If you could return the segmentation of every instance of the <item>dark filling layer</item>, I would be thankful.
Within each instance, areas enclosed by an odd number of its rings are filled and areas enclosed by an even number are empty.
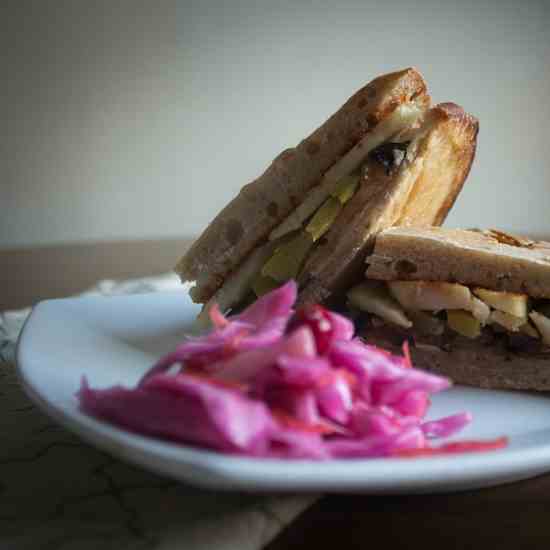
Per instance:
[[[423,333],[414,327],[407,329],[385,323],[376,318],[362,314],[355,321],[359,332],[368,342],[369,336],[376,339],[386,340],[394,345],[399,346],[406,340],[412,345],[424,345],[433,346],[449,353],[455,348],[474,345],[484,347],[495,347],[518,354],[527,354],[532,357],[537,357],[550,359],[550,349],[542,343],[540,339],[536,339],[522,333],[512,333],[500,330],[489,325],[482,328],[481,335],[475,339],[469,339],[445,327],[441,335]]]
[[[406,153],[410,142],[397,143],[395,142],[389,142],[381,145],[369,153],[368,158],[376,161],[384,167],[387,175],[390,175],[398,169],[403,163],[406,157]]]

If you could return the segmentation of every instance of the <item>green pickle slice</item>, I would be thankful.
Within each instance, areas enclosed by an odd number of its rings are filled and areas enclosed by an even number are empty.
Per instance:
[[[479,320],[473,317],[472,313],[462,310],[447,310],[447,323],[450,328],[456,332],[468,338],[474,339],[481,335],[481,325]]]
[[[315,242],[326,233],[342,209],[342,204],[339,199],[330,196],[315,214],[306,227],[306,232],[310,234],[314,242]]]
[[[346,204],[353,196],[357,189],[359,182],[359,175],[358,174],[354,175],[350,175],[342,177],[338,182],[336,187],[331,194],[331,196],[339,200],[342,205]]]
[[[311,235],[301,230],[297,235],[290,240],[280,245],[275,251],[273,255],[266,263],[262,269],[261,274],[265,277],[269,277],[280,283],[296,278],[300,270],[302,264],[313,245],[313,240]]]
[[[265,264],[252,283],[252,289],[258,297],[274,289],[281,283],[297,278],[302,265],[315,242],[325,234],[333,223],[345,204],[352,198],[357,189],[359,182],[359,175],[351,175],[341,178],[331,195],[321,206],[313,216],[305,228],[290,239],[286,240],[277,247],[271,257]]]

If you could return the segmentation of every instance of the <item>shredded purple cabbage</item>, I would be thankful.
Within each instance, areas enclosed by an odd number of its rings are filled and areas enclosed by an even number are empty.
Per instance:
[[[213,328],[207,335],[187,339],[174,351],[159,360],[134,388],[114,387],[106,389],[91,389],[84,377],[78,396],[83,412],[136,432],[229,453],[268,457],[313,459],[381,457],[410,453],[431,448],[428,440],[453,435],[472,420],[467,412],[434,421],[424,422],[431,395],[450,387],[450,380],[412,368],[407,352],[401,357],[369,345],[354,337],[353,323],[343,316],[324,310],[322,314],[331,322],[331,330],[323,335],[322,354],[318,349],[319,341],[313,324],[291,322],[297,289],[292,281],[259,299],[239,315],[226,318],[215,305],[210,311]]]

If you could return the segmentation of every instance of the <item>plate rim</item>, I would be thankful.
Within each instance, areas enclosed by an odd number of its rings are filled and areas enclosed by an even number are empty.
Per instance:
[[[33,384],[32,360],[26,356],[30,347],[28,342],[45,309],[77,301],[82,305],[84,300],[138,299],[158,293],[114,296],[84,296],[41,301],[33,307],[23,326],[16,345],[15,359],[17,376],[27,396],[39,409],[86,442],[118,457],[152,471],[203,487],[227,489],[250,490],[304,491],[382,493],[435,492],[441,484],[440,476],[445,475],[445,484],[440,488],[444,492],[495,485],[535,476],[550,470],[550,440],[544,445],[456,456],[408,458],[335,459],[328,461],[317,461],[309,459],[267,459],[225,454],[178,443],[174,443],[128,431],[103,421],[88,416],[76,409],[70,413],[50,399]],[[205,473],[204,479],[195,479],[188,473]],[[176,295],[188,294],[174,291],[162,293],[166,295]],[[390,470],[393,477],[391,482],[383,479]],[[281,469],[290,471],[290,475],[282,475]],[[130,450],[139,455],[129,455]]]

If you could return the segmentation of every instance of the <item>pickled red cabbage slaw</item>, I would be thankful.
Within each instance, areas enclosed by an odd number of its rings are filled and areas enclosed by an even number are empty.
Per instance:
[[[315,305],[294,312],[297,286],[291,281],[259,299],[238,315],[225,317],[215,305],[209,311],[213,329],[203,336],[188,338],[171,353],[162,358],[148,371],[134,388],[116,386],[106,389],[92,389],[84,377],[78,395],[81,409],[86,413],[139,433],[229,453],[260,457],[323,459],[340,458],[408,457],[498,449],[506,445],[506,437],[488,441],[465,441],[435,446],[431,441],[455,434],[471,421],[470,413],[463,412],[434,421],[424,421],[432,394],[447,389],[451,384],[448,379],[413,368],[406,343],[402,357],[366,344],[354,335],[354,324],[345,317]]]

